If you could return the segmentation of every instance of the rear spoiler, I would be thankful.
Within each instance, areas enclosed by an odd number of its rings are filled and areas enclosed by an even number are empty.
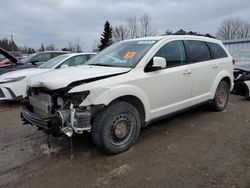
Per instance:
[[[0,54],[1,54],[7,58],[8,59],[15,64],[18,64],[19,60],[18,62],[18,59],[17,59],[12,55],[6,51],[4,49],[0,48]]]

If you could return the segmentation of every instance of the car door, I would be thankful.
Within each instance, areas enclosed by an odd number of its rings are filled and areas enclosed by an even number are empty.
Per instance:
[[[188,63],[191,65],[192,69],[193,81],[192,90],[191,105],[193,105],[201,103],[206,101],[209,100],[211,93],[211,89],[214,79],[216,76],[216,69],[212,67],[214,66],[211,61],[211,57],[209,49],[207,45],[204,41],[192,40],[185,40],[184,42],[187,54]]]
[[[162,57],[166,59],[167,65],[166,69],[156,70],[158,71],[147,72],[147,67],[146,68],[146,73],[148,77],[150,89],[149,96],[150,103],[151,109],[151,119],[156,118],[160,116],[186,108],[190,106],[190,102],[192,83],[192,71],[186,63],[186,58],[184,46],[183,41],[179,40],[169,42],[162,46],[159,50],[153,57]],[[147,66],[150,66],[152,59],[151,62]]]

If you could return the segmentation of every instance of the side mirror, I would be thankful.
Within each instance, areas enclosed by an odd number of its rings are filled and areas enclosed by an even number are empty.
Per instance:
[[[166,61],[166,59],[161,57],[154,57],[153,59],[153,63],[149,68],[148,66],[148,71],[155,71],[166,68],[167,64]]]
[[[65,64],[60,67],[62,68],[66,68],[70,67],[66,64]]]

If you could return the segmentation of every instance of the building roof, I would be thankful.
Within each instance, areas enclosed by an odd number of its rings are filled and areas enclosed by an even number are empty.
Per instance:
[[[250,38],[242,38],[244,39],[239,39],[225,40],[222,42],[225,44],[229,44],[242,43],[250,42]]]

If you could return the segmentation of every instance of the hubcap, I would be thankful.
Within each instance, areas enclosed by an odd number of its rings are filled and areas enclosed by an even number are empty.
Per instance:
[[[126,121],[122,121],[118,123],[115,128],[115,135],[116,137],[122,139],[120,138],[124,138],[127,134],[128,132],[128,127],[129,127]]]
[[[134,131],[136,121],[134,116],[131,114],[123,113],[118,115],[114,118],[110,131],[110,142],[115,145],[122,145],[128,141],[131,137]]]

